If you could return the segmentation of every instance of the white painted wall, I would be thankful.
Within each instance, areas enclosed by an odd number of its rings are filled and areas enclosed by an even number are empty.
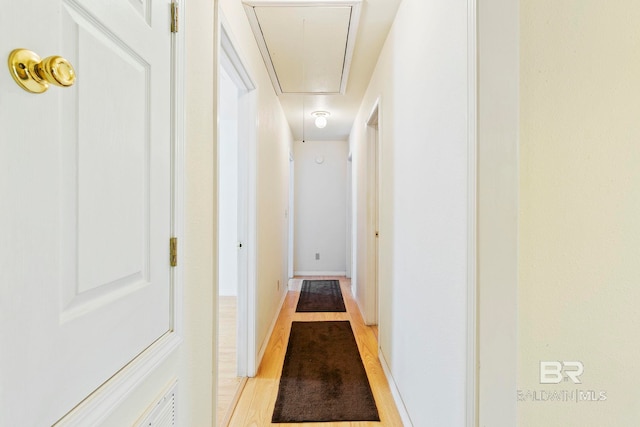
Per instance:
[[[220,76],[220,101],[218,154],[220,158],[219,165],[219,215],[218,219],[219,257],[219,287],[218,291],[220,296],[236,296],[238,291],[238,189],[238,89],[235,84],[223,69]]]
[[[547,425],[578,426],[640,426],[639,385],[640,277],[640,167],[640,67],[639,42],[640,3],[633,1],[564,0],[521,1],[520,74],[520,220],[518,306],[518,390],[594,390],[599,399],[601,391],[606,393],[607,400],[598,402],[518,402],[518,427],[532,427]],[[579,360],[585,365],[580,385],[571,381],[541,386],[539,379],[539,360]]]
[[[467,279],[467,5],[465,1],[433,0],[405,0],[401,5],[380,57],[352,130],[350,141],[353,158],[354,215],[356,219],[355,264],[356,297],[362,305],[364,284],[368,279],[366,271],[364,227],[366,223],[366,124],[376,99],[380,97],[380,142],[381,146],[380,195],[380,310],[379,325],[381,354],[387,362],[409,417],[415,426],[462,426],[465,422],[466,398]]]
[[[268,338],[269,329],[279,312],[287,286],[288,228],[289,155],[293,142],[289,126],[267,73],[241,2],[237,0],[219,0],[223,18],[227,22],[231,37],[257,88],[255,92],[256,99],[257,153],[254,160],[257,173],[254,184],[257,197],[256,201],[257,217],[256,231],[257,239],[257,263],[255,272],[257,309],[255,345],[257,349],[265,349]]]
[[[185,265],[185,283],[183,307],[184,334],[185,340],[180,352],[179,389],[179,424],[187,426],[196,425],[214,425],[215,416],[216,388],[215,368],[217,364],[215,311],[218,305],[216,288],[217,266],[216,232],[217,192],[216,176],[217,172],[217,112],[216,107],[218,50],[216,44],[216,28],[218,20],[217,3],[205,0],[189,0],[186,6],[185,28],[187,41],[186,64],[186,160],[185,241],[183,257]]]
[[[294,145],[295,171],[295,195],[294,270],[296,275],[344,275],[346,271],[346,204],[348,143],[344,141],[296,141]],[[315,259],[315,253],[320,253],[320,260]]]

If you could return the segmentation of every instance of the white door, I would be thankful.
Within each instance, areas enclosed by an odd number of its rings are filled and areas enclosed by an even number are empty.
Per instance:
[[[171,285],[168,250],[171,227],[171,176],[170,99],[171,59],[170,6],[168,0],[34,0],[3,2],[0,24],[0,221],[3,229],[0,245],[0,426],[50,426],[170,329]],[[52,86],[46,93],[34,94],[21,89],[13,80],[6,65],[11,50],[26,47],[41,56],[61,55],[74,66],[78,78],[73,86],[66,88]]]

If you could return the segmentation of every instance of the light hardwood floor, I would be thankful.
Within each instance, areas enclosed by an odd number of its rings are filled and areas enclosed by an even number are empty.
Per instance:
[[[217,426],[225,426],[232,413],[233,407],[236,403],[244,383],[244,379],[237,376],[237,337],[236,333],[237,327],[237,297],[229,296],[219,296],[219,310],[218,377],[217,424]]]
[[[330,277],[310,277],[307,279],[339,279],[346,307],[348,313],[294,313],[299,296],[299,291],[289,291],[269,342],[257,376],[248,379],[232,417],[229,425],[233,427],[266,426],[276,425],[281,426],[297,426],[312,425],[316,427],[365,427],[370,426],[399,427],[403,426],[377,355],[378,344],[372,328],[365,325],[357,306],[351,295],[350,281],[344,278]],[[302,424],[272,424],[271,420],[276,398],[292,321],[313,321],[335,320],[350,320],[351,324],[372,389],[379,413],[382,422],[341,422]]]

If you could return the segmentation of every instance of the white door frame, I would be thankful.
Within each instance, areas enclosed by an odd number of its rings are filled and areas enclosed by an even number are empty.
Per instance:
[[[377,98],[366,122],[367,154],[367,200],[366,253],[367,257],[365,311],[365,321],[368,326],[378,324],[379,314],[378,296],[379,292],[379,264],[380,198],[380,160],[381,156],[380,121],[381,99]],[[369,194],[374,199],[368,200]]]
[[[294,156],[292,151],[290,151],[289,156],[289,206],[287,215],[288,227],[288,249],[287,272],[287,278],[291,280],[294,276],[294,252],[295,248],[294,239],[294,232],[295,226],[294,222],[295,202],[294,196],[295,186],[295,169]]]
[[[469,280],[469,304],[477,308],[477,324],[469,322],[469,327],[477,332],[477,344],[469,341],[467,354],[471,355],[471,347],[477,351],[476,376],[477,424],[498,427],[517,425],[518,402],[514,395],[518,385],[518,312],[518,261],[519,89],[520,7],[518,2],[503,0],[468,0],[469,20],[469,93],[475,97],[468,101],[476,114],[477,129],[470,129],[470,141],[474,137],[473,148],[477,148],[476,166],[478,179],[476,187],[477,203],[477,255],[477,268],[469,271],[477,275],[477,288],[481,290],[472,300],[471,291],[477,289]]]
[[[473,427],[477,426],[478,374],[477,351],[477,194],[477,113],[478,108],[477,103],[478,86],[477,81],[477,41],[477,0],[467,0],[467,107],[468,111],[467,124],[467,230],[467,328],[466,363],[467,370],[466,381],[466,427]]]
[[[352,270],[353,266],[352,261],[352,251],[353,229],[352,218],[353,206],[352,179],[353,171],[352,154],[350,150],[347,159],[347,173],[346,194],[347,192],[346,201],[346,241],[345,243],[346,247],[346,269],[345,273],[347,278],[352,279]]]
[[[239,258],[238,293],[238,339],[237,343],[238,365],[238,375],[252,377],[257,373],[257,358],[255,333],[256,319],[256,261],[257,257],[256,202],[256,121],[251,119],[256,115],[257,92],[255,83],[237,49],[230,31],[230,27],[221,12],[219,35],[220,58],[219,69],[224,68],[240,89],[238,127],[238,142],[239,146],[238,157],[239,186],[238,198],[239,232],[238,236],[242,246]]]

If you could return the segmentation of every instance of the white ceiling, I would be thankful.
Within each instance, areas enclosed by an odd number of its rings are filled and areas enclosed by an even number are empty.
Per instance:
[[[379,54],[401,0],[326,0],[320,1],[276,0],[246,0],[245,4],[258,44],[262,49],[266,65],[292,131],[295,140],[303,140],[303,116],[304,118],[304,140],[346,140],[348,136]],[[313,111],[326,111],[330,113],[327,126],[322,129],[315,128]]]

